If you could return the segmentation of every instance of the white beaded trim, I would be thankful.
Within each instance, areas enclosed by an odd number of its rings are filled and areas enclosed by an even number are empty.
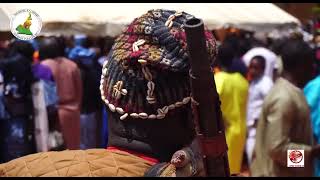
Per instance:
[[[104,95],[103,83],[104,81],[104,76],[101,76],[101,82],[100,87],[101,97],[110,110],[110,111],[119,113],[121,116],[120,115],[120,120],[124,120],[129,116],[136,119],[138,118],[143,119],[161,119],[165,118],[166,114],[170,111],[180,107],[187,104],[191,101],[192,101],[192,103],[198,104],[193,98],[188,96],[188,97],[183,98],[182,100],[172,104],[165,106],[161,108],[157,109],[157,114],[152,114],[148,115],[148,114],[143,112],[139,113],[130,113],[130,114],[126,112],[120,107],[116,107],[108,101]]]
[[[105,61],[103,65],[102,73],[100,82],[100,86],[101,98],[112,112],[116,112],[120,114],[120,120],[125,120],[129,116],[136,119],[138,118],[145,119],[163,119],[169,111],[187,104],[191,101],[196,104],[198,103],[192,99],[194,98],[188,96],[177,102],[161,108],[157,109],[157,114],[152,114],[148,115],[148,114],[143,112],[137,113],[130,113],[125,112],[122,108],[116,107],[108,101],[104,95],[104,90],[103,85],[107,71],[107,61]],[[147,86],[148,87],[146,99],[150,105],[156,102],[154,95],[155,84],[152,80],[152,75],[150,71],[146,65],[148,61],[141,59],[137,60],[142,66],[142,72],[144,76],[148,81]],[[122,89],[123,83],[122,81],[118,81],[113,87],[112,97],[119,99],[121,95],[125,95],[128,93],[126,89]],[[144,44],[145,40],[141,39],[132,44],[133,51],[139,51],[139,46]],[[171,28],[172,24],[172,20],[176,17],[182,15],[182,12],[177,13],[169,17],[167,23]],[[169,62],[164,63],[170,63]]]

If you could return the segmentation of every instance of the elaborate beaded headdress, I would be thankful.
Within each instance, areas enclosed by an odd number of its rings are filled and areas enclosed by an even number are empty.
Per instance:
[[[103,66],[100,89],[102,99],[111,111],[118,113],[121,120],[133,118],[150,119],[163,119],[169,113],[174,113],[174,109],[187,105],[192,100],[190,96],[189,73],[190,66],[187,51],[186,38],[183,25],[186,20],[194,17],[184,12],[179,12],[168,10],[159,10],[151,10],[133,21],[116,40]],[[207,50],[210,58],[213,61],[216,55],[216,43],[212,34],[205,30]]]

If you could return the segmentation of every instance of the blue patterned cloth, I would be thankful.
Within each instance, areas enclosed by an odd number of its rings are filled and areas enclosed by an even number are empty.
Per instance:
[[[319,144],[320,142],[320,96],[320,75],[318,75],[318,76],[307,84],[304,89],[304,93],[306,97],[308,105],[309,105],[311,112],[311,116],[313,129],[313,133],[317,143]],[[320,159],[316,159],[315,164],[315,176],[320,176]]]
[[[41,80],[42,84],[43,82],[44,88],[44,95],[46,106],[55,105],[59,104],[58,103],[58,96],[56,83],[53,81]]]

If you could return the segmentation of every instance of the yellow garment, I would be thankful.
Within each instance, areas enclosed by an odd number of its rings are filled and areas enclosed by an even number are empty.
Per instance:
[[[221,71],[215,74],[215,79],[217,90],[219,94],[221,102],[221,108],[223,119],[225,124],[226,132],[226,137],[228,148],[228,156],[230,169],[230,173],[233,174],[240,173],[242,161],[243,154],[245,146],[246,134],[246,108],[248,89],[248,83],[246,79],[242,77],[241,73],[227,73]]]

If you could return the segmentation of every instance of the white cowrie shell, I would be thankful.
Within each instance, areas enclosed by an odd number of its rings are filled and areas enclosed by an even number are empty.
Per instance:
[[[159,108],[158,110],[157,108],[157,113],[160,114],[164,114],[163,110]]]
[[[108,62],[106,59],[103,63],[103,67],[107,67],[106,66]]]
[[[179,11],[175,13],[176,18],[177,16],[181,16],[182,15],[182,11]]]
[[[139,48],[135,45],[133,45],[133,50],[134,52],[139,50]]]
[[[118,107],[117,106],[116,111],[120,114],[124,114],[124,110],[122,108]]]
[[[103,71],[102,75],[103,73],[104,77],[107,73],[107,68],[104,68]]]
[[[175,17],[175,15],[173,14],[169,16],[168,19],[169,20],[173,20]]]
[[[189,102],[191,98],[189,97],[187,97],[183,99],[183,104],[187,104]]]
[[[175,105],[176,107],[180,107],[184,104],[181,102],[176,102]]]
[[[138,62],[143,65],[147,64],[147,61],[143,59],[139,59]]]
[[[119,95],[119,92],[118,91],[114,91],[113,96],[113,97],[117,99]]]
[[[138,118],[140,116],[136,113],[132,113],[131,112],[130,117],[134,118]]]
[[[108,106],[111,111],[114,112],[115,112],[115,106],[113,104],[109,104]]]
[[[122,95],[126,95],[127,94],[127,90],[126,89],[122,89],[121,92]]]
[[[167,27],[171,28],[173,24],[173,21],[170,21],[169,26]]]
[[[123,114],[120,118],[120,120],[123,120],[128,117],[128,113]]]
[[[152,77],[152,75],[148,70],[147,68],[143,67],[142,69],[143,75],[144,73],[145,79],[146,79],[150,81],[151,81]]]
[[[100,82],[100,84],[103,84],[104,83],[104,79],[101,79]]]
[[[101,84],[99,88],[102,92],[103,89],[103,85]]]
[[[163,114],[158,114],[157,117],[157,119],[162,119],[166,116]]]
[[[151,81],[152,80],[152,76],[148,75],[150,74],[145,74],[145,79],[148,79],[146,80]]]
[[[146,68],[146,74],[151,77],[152,77],[152,75],[148,68]]]
[[[140,39],[136,42],[136,46],[137,44],[138,46],[144,44],[145,42],[145,40],[144,39]]]
[[[158,117],[156,115],[152,114],[148,116],[148,119],[156,119]]]
[[[118,81],[117,83],[119,88],[122,88],[123,84],[123,81]]]
[[[149,104],[153,104],[157,102],[156,101],[155,98],[151,97],[147,97],[146,100],[147,100]]]
[[[116,97],[114,98],[119,99],[121,98],[121,94],[118,90],[116,93]]]
[[[108,106],[109,102],[106,98],[104,102],[105,102]]]
[[[101,98],[103,101],[106,99],[104,95],[102,95]]]
[[[151,29],[152,31],[151,27],[146,27],[145,30],[146,35],[147,34],[151,34]]]
[[[170,65],[170,60],[165,58],[160,62],[160,63],[168,65]]]
[[[171,21],[169,20],[168,19],[165,23],[165,26],[169,27],[168,26]]]
[[[168,106],[168,109],[171,110],[175,109],[175,105],[173,104],[172,104]]]
[[[139,113],[139,117],[143,119],[149,118],[147,117],[149,116],[145,113]]]
[[[147,87],[150,89],[154,89],[155,85],[154,82],[150,81],[147,83]]]
[[[169,106],[164,106],[162,109],[162,110],[164,114],[168,113],[169,108],[167,107]]]

